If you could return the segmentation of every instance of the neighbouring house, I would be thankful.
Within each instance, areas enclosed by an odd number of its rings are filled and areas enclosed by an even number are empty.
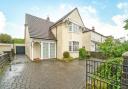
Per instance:
[[[122,43],[126,41],[126,38],[125,37],[121,37],[116,40],[118,40]]]
[[[87,29],[83,31],[83,44],[85,47],[87,51],[98,52],[99,51],[98,46],[98,44],[104,42],[108,36],[105,36],[97,32],[96,32],[94,27],[91,28],[93,29],[84,28]]]
[[[103,42],[106,37],[94,31],[87,29],[84,24],[77,8],[73,9],[73,10],[63,17],[56,22],[51,22],[49,16],[47,19],[43,19],[38,17],[27,14],[26,13],[25,20],[25,54],[32,60],[36,58],[45,59],[56,58],[60,59],[63,58],[63,53],[66,51],[68,51],[73,58],[74,56],[74,58],[79,56],[79,51],[78,53],[79,48],[85,47],[88,51],[97,51],[93,49],[96,47],[90,47],[94,44],[91,44],[91,42],[95,42],[95,44],[99,42]]]
[[[0,54],[1,54],[5,51],[12,51],[10,50],[14,47],[12,46],[14,45],[5,43],[0,43]]]

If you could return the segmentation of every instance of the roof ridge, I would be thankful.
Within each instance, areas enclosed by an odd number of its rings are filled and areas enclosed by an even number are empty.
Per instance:
[[[84,30],[83,33],[92,31],[93,32],[94,32],[102,36],[106,37],[108,37],[104,35],[99,32],[98,32],[95,30],[91,30],[90,28],[86,27],[84,28],[88,30]]]
[[[47,21],[48,20],[40,17],[37,17],[37,16],[26,13],[25,12],[25,17],[29,16],[39,19]],[[50,21],[48,22],[55,23],[51,21]]]

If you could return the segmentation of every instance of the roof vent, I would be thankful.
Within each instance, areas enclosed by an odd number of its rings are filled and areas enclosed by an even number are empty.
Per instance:
[[[92,30],[95,31],[95,27],[93,25]]]
[[[48,21],[50,21],[49,15],[46,19]]]

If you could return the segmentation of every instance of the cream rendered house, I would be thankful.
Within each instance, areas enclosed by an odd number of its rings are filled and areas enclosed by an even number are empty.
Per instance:
[[[106,40],[107,36],[105,36],[97,32],[96,32],[94,27],[91,28],[93,29],[84,28],[87,29],[83,31],[83,44],[87,51],[98,52],[99,51],[98,46],[99,43],[102,43]]]
[[[78,10],[77,8],[74,9],[66,15],[56,22],[55,23],[51,22],[49,18],[45,19],[44,19],[27,14],[26,13],[25,24],[25,54],[32,60],[36,58],[45,59],[56,58],[60,59],[63,58],[63,53],[66,51],[68,51],[73,58],[78,57],[79,55],[78,49],[84,47],[89,50],[91,50],[89,46],[91,42],[87,40],[89,40],[93,39],[93,37],[90,39],[90,38],[93,34],[92,32],[92,35],[84,35],[87,34],[85,33],[90,34],[90,32],[84,32],[88,30],[85,29],[85,27]]]

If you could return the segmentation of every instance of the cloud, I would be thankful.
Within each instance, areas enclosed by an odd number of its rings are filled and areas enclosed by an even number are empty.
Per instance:
[[[79,10],[84,22],[86,27],[92,28],[92,26],[94,26],[97,32],[98,32],[102,34],[107,36],[110,35],[114,36],[116,38],[123,37],[127,35],[127,33],[123,28],[124,24],[124,20],[125,20],[127,16],[125,15],[116,15],[111,18],[113,23],[115,24],[104,22],[100,19],[102,18],[98,16],[97,10],[93,7],[91,6],[91,9],[95,10],[92,12],[89,8],[90,6],[86,6],[86,9],[85,6],[79,6]]]
[[[123,11],[123,12],[128,14],[128,3],[126,2],[121,2],[117,4],[117,8]]]
[[[24,38],[24,25],[22,24],[18,24],[11,22],[7,22],[6,29],[4,32],[10,35],[14,38]]]
[[[114,16],[111,17],[112,21],[115,24],[103,22],[101,18],[101,17],[98,16],[98,12],[95,7],[94,7],[90,5],[85,5],[87,6],[77,6],[80,12],[80,14],[84,22],[86,27],[91,28],[93,27],[91,26],[94,26],[97,32],[98,32],[104,35],[109,36],[107,35],[112,35],[116,38],[117,38],[121,37],[126,36],[127,32],[125,30],[124,32],[123,26],[124,22],[123,24],[124,19],[128,16],[126,14],[122,15],[123,14],[118,15],[118,14]],[[75,5],[65,4],[60,4],[60,5],[53,8],[47,7],[49,8],[43,9],[37,7],[33,10],[30,10],[28,11],[36,16],[43,17],[41,18],[46,18],[47,14],[50,17],[51,21],[55,21],[54,22],[61,18],[62,17],[67,13],[73,9],[74,7],[75,9]],[[122,4],[117,7],[121,8],[123,7],[123,6]]]
[[[117,4],[117,7],[120,9],[128,8],[128,3],[125,2],[121,2]]]
[[[0,33],[6,33],[12,36],[12,37],[16,37],[23,38],[24,36],[24,29],[23,26],[25,26],[21,24],[17,24],[13,22],[6,22],[6,19],[4,13],[0,11]]]
[[[3,32],[4,29],[6,24],[6,19],[4,14],[2,14],[4,13],[0,11],[0,32]]]

